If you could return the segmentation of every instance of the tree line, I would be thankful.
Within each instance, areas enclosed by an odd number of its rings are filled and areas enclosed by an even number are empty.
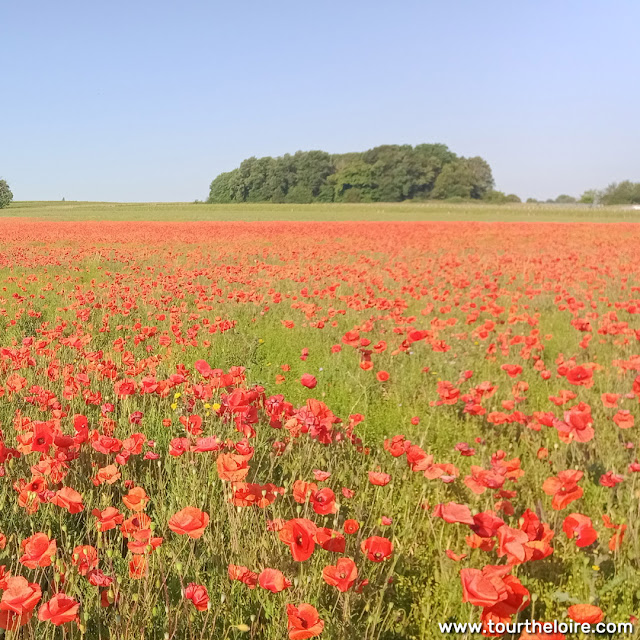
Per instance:
[[[510,196],[494,191],[494,181],[491,168],[483,157],[459,157],[444,144],[420,144],[415,146],[407,145],[382,145],[366,151],[332,155],[322,150],[302,151],[277,157],[252,157],[243,161],[238,168],[218,175],[210,184],[208,203],[256,202],[293,203],[328,202],[394,202],[412,199],[495,199],[512,198],[519,202],[518,196]]]
[[[589,190],[582,194],[579,202],[607,205],[617,205],[640,204],[640,182],[635,183],[629,180],[627,180],[617,183],[612,183],[602,190]]]
[[[495,190],[491,167],[482,157],[461,158],[442,144],[422,144],[414,147],[407,145],[383,145],[367,151],[332,155],[322,151],[297,152],[279,157],[248,158],[238,168],[217,176],[210,185],[209,203],[253,202],[297,203],[326,202],[390,202],[415,199],[481,200],[492,203],[521,202],[519,196]],[[585,191],[580,198],[564,194],[544,202],[563,204],[631,205],[640,204],[640,182],[625,181],[612,183],[604,189]],[[0,209],[9,205],[14,198],[7,181],[0,179]],[[527,203],[539,203],[535,198],[529,198]]]
[[[557,198],[540,201],[534,198],[528,198],[526,203],[537,203],[542,202],[546,203],[567,204],[572,204],[576,203],[598,205],[631,205],[640,204],[640,183],[635,183],[628,180],[620,182],[614,182],[610,184],[604,189],[599,190],[595,189],[591,189],[586,191],[578,198],[565,194],[561,194]]]

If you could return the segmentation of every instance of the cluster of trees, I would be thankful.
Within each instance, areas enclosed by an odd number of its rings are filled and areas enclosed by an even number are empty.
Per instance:
[[[421,144],[414,147],[410,145],[382,145],[367,151],[333,155],[323,151],[301,151],[279,157],[252,157],[243,161],[238,168],[217,176],[210,185],[208,203],[253,202],[287,202],[291,203],[400,201],[408,199],[445,199],[449,198],[476,199],[505,196],[493,190],[494,183],[491,168],[485,160],[479,157],[461,158],[442,144]]]
[[[627,180],[619,183],[611,183],[609,186],[602,190],[593,189],[585,191],[579,199],[569,195],[564,194],[560,195],[555,199],[549,199],[544,202],[549,203],[569,204],[574,203],[606,205],[623,205],[640,204],[640,183],[634,183]],[[529,198],[526,202],[531,203],[541,202],[533,198]]]
[[[0,178],[0,209],[1,209],[7,206],[11,203],[13,199],[13,195],[6,181]]]
[[[590,190],[585,192],[580,198],[580,202],[587,203],[593,203],[607,205],[615,205],[640,204],[640,182],[634,183],[628,180],[617,183],[612,183],[602,191]]]
[[[544,200],[539,200],[535,198],[529,198],[525,201],[528,203],[537,203],[560,204],[570,204],[578,202],[576,198],[572,196],[565,194],[560,194],[556,199],[551,198]]]

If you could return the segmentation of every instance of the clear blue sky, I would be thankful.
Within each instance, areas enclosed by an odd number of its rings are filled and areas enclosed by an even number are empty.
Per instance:
[[[0,175],[10,183],[16,199],[147,201],[186,201],[206,198],[211,179],[249,156],[277,155],[302,149],[322,149],[332,152],[362,150],[384,143],[443,142],[460,155],[481,155],[491,163],[499,190],[546,199],[564,192],[578,196],[583,190],[627,178],[640,182],[640,2],[636,0],[441,0],[203,1],[121,0],[101,1],[1,0],[0,5]]]

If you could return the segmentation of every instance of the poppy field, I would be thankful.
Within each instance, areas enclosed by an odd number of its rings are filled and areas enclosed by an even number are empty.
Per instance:
[[[442,637],[437,623],[545,621],[636,623],[640,602],[640,229],[635,224],[474,222],[245,222],[43,221],[2,218],[0,224],[0,624],[6,638],[176,639],[207,638],[415,640]],[[559,640],[565,635],[521,633],[504,637]]]

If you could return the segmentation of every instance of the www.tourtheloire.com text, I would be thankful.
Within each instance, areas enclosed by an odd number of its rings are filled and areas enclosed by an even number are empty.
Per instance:
[[[562,622],[558,621],[542,622],[535,620],[529,620],[520,622],[508,623],[489,621],[482,623],[437,623],[441,634],[463,634],[467,633],[478,634],[487,633],[492,634],[519,633],[526,632],[530,634],[558,634],[576,633],[593,634],[633,634],[634,628],[632,623],[620,623],[606,622],[592,623]]]

